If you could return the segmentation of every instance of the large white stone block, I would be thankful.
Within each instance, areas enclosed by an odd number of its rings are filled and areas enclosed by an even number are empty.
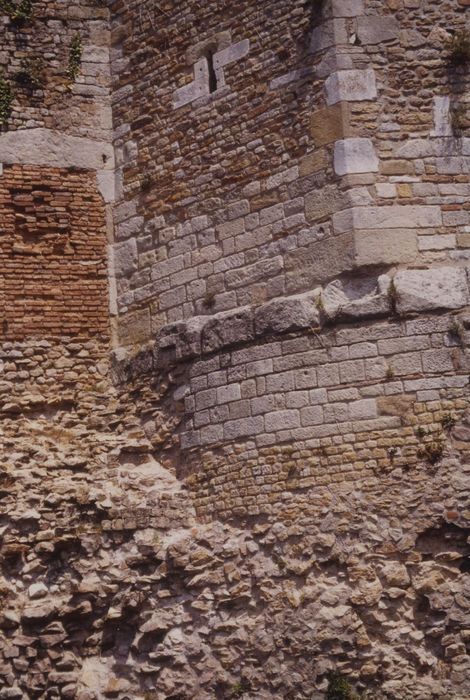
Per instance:
[[[377,96],[377,91],[374,70],[370,69],[364,70],[343,70],[332,73],[325,82],[326,99],[329,106],[340,101],[353,101],[374,100]]]
[[[379,169],[379,161],[374,148],[372,141],[366,138],[349,138],[335,142],[334,155],[334,167],[336,174],[341,175],[360,173],[377,172]]]
[[[341,233],[355,229],[390,229],[431,228],[437,226],[442,226],[442,215],[440,207],[436,205],[388,205],[380,207],[356,207],[344,210],[333,215],[333,225],[336,233]]]
[[[229,64],[240,60],[249,53],[250,46],[248,38],[231,45],[214,54],[213,60],[214,60],[214,68],[220,67],[221,68]]]
[[[29,164],[63,168],[72,167],[96,170],[114,170],[114,152],[111,144],[86,138],[67,135],[61,132],[43,128],[33,128],[8,132],[0,135],[0,161],[6,164]]]
[[[469,296],[466,273],[463,268],[451,267],[439,267],[425,270],[401,270],[394,276],[394,282],[397,312],[403,313],[436,310],[441,309],[456,309],[464,307],[469,302]]]
[[[431,133],[431,136],[452,136],[452,127],[450,117],[450,95],[443,95],[433,97],[433,109],[434,129]]]

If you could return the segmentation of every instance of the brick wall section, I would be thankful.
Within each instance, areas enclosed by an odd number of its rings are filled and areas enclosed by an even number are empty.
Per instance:
[[[0,235],[0,266],[2,270],[0,285],[2,339],[21,338],[33,335],[42,336],[107,333],[108,325],[107,271],[106,264],[106,238],[103,201],[97,190],[95,173],[28,166],[5,166],[0,177],[0,215],[2,223]]]

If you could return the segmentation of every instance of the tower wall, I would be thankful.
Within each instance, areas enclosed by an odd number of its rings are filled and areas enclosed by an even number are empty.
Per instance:
[[[468,301],[468,147],[466,102],[468,75],[453,59],[447,42],[465,26],[465,6],[456,1],[429,5],[362,2],[238,4],[229,9],[216,4],[168,6],[158,18],[159,9],[129,4],[116,6],[113,57],[118,187],[114,253],[117,288],[117,328],[121,344],[152,342],[144,366],[158,372],[177,367],[174,413],[182,417],[175,465],[181,476],[189,476],[201,515],[233,517],[269,514],[278,518],[286,503],[302,503],[316,488],[341,483],[359,487],[397,465],[424,464],[428,446],[446,443],[441,424],[446,414],[465,410],[467,389],[465,347]],[[210,74],[211,64],[218,82],[214,92]]]

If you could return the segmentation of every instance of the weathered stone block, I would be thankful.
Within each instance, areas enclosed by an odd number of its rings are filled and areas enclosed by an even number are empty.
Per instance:
[[[355,249],[355,261],[358,266],[374,264],[388,263],[411,262],[415,260],[418,252],[417,245],[417,235],[415,230],[411,229],[383,229],[379,230],[371,230],[355,231],[354,235]]]
[[[389,294],[390,278],[385,274],[376,279],[366,278],[357,284],[347,284],[340,280],[335,280],[325,287],[322,293],[322,301],[325,313],[330,319],[347,320],[378,317],[388,315],[391,311],[391,302]]]
[[[442,214],[439,206],[431,205],[390,205],[379,207],[355,207],[333,214],[333,225],[335,232],[341,233],[355,229],[409,229],[413,227],[420,228],[429,228],[442,225]]]
[[[151,334],[151,330],[150,309],[142,309],[121,316],[118,329],[119,341],[122,345],[133,345],[144,342],[150,338]]]
[[[253,311],[248,307],[218,314],[210,319],[204,327],[202,331],[202,348],[204,352],[211,352],[226,346],[248,341],[254,338]]]
[[[272,412],[265,415],[265,428],[268,432],[281,430],[295,428],[300,426],[300,415],[298,410],[291,409],[289,410],[284,410]]]
[[[345,70],[336,72],[329,76],[325,82],[326,97],[328,105],[332,105],[342,101],[353,101],[374,100],[377,96],[377,91],[375,79],[375,73],[371,68],[364,70]]]
[[[332,0],[331,6],[333,17],[354,17],[360,15],[364,13],[364,0]]]
[[[132,238],[123,243],[115,244],[113,251],[114,269],[117,277],[124,277],[130,275],[137,270],[138,264],[137,242],[135,238]]]
[[[258,308],[255,313],[255,329],[257,335],[261,335],[273,333],[285,332],[307,328],[318,325],[319,321],[319,312],[316,306],[316,295],[311,293],[304,294],[284,299],[276,299],[269,303]]]
[[[349,404],[349,415],[351,420],[358,420],[376,418],[377,416],[377,407],[375,399],[361,399],[363,400],[354,401]]]
[[[344,206],[344,194],[338,189],[337,185],[327,185],[321,189],[313,191],[305,196],[305,213],[306,217],[309,222],[317,222],[329,217]]]
[[[379,161],[372,142],[369,138],[347,138],[349,139],[340,140],[335,143],[334,154],[334,166],[336,174],[341,175],[359,173],[378,172],[379,168]]]
[[[438,267],[426,270],[401,270],[394,276],[394,284],[396,296],[396,307],[399,313],[426,311],[438,309],[454,309],[461,308],[467,304],[469,300],[467,281],[465,270],[454,267]]]
[[[308,154],[301,159],[299,167],[299,174],[301,178],[311,174],[322,170],[327,167],[329,161],[326,149],[318,149],[313,152]]]
[[[226,422],[223,427],[224,429],[224,440],[233,440],[242,437],[261,433],[264,429],[264,416],[254,416],[234,420]]]
[[[343,102],[338,103],[328,107],[319,109],[312,113],[310,125],[312,136],[316,147],[329,144],[346,137],[349,136],[351,132],[349,124],[350,116],[349,106]]]
[[[400,27],[397,18],[393,16],[378,16],[368,15],[357,18],[357,35],[362,45],[377,44],[397,39]]]
[[[292,292],[299,291],[328,280],[344,272],[352,269],[354,265],[354,248],[353,237],[350,233],[314,243],[307,247],[290,252],[285,257],[287,291]]]

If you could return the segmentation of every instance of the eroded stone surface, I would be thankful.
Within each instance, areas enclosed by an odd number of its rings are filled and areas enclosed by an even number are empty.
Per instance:
[[[404,313],[412,311],[418,311],[438,309],[458,309],[464,307],[469,301],[466,271],[461,268],[438,267],[428,270],[404,270],[397,273],[394,278],[397,310]]]

